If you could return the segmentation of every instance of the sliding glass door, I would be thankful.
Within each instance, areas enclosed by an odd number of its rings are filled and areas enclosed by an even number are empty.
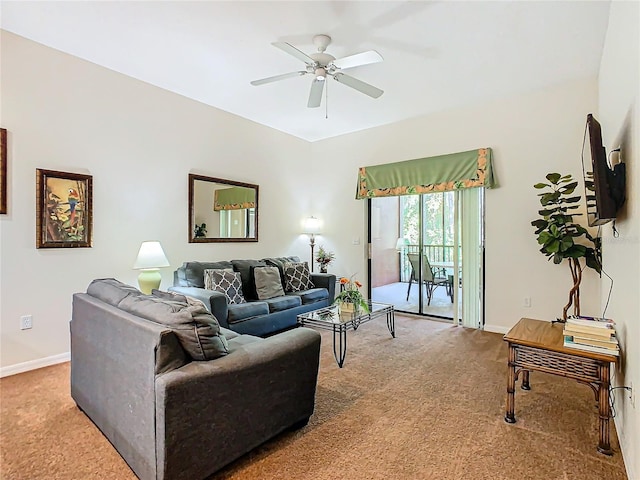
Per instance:
[[[396,310],[447,319],[468,326],[478,327],[482,325],[483,299],[482,271],[483,233],[483,188],[477,188],[458,191],[369,199],[370,285],[370,299],[393,304]]]

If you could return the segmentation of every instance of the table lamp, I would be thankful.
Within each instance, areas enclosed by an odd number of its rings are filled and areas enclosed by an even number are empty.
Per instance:
[[[170,265],[159,241],[144,241],[141,245],[135,262],[133,268],[141,270],[138,279],[139,286],[141,291],[146,294],[151,294],[152,289],[158,289],[161,282],[161,275],[158,268],[171,266]]]
[[[402,253],[408,248],[409,243],[408,239],[404,238],[405,237],[401,237],[397,239],[396,246],[395,248],[397,252]]]
[[[311,272],[315,271],[314,270],[314,254],[315,238],[315,234],[320,233],[320,220],[313,216],[307,217],[304,222],[303,229],[304,229],[303,233],[309,235],[311,251]]]

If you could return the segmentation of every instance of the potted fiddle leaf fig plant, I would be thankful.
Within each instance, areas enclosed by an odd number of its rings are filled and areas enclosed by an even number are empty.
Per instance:
[[[562,321],[566,320],[568,311],[573,304],[573,315],[580,315],[580,285],[584,268],[588,267],[593,269],[600,274],[601,270],[601,241],[599,237],[591,235],[587,229],[574,221],[574,217],[583,215],[575,212],[579,207],[580,195],[573,195],[578,184],[570,174],[550,173],[546,175],[547,182],[536,183],[533,188],[544,191],[538,194],[542,208],[538,211],[540,218],[531,222],[536,234],[541,253],[558,265],[567,259],[572,278],[573,284],[569,292],[568,302],[563,309]]]

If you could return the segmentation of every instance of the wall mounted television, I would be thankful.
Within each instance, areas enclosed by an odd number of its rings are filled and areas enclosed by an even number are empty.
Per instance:
[[[618,211],[625,202],[625,163],[617,163],[613,168],[609,165],[605,148],[602,142],[601,126],[592,114],[588,114],[585,135],[585,140],[583,144],[583,168],[585,184],[585,192],[588,222],[589,226],[603,225],[615,219]],[[585,165],[585,158],[590,158],[590,162]]]

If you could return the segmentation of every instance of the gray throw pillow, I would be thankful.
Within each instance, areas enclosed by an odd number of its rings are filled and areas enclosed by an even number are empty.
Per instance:
[[[157,323],[165,325],[174,332],[183,348],[194,360],[204,361],[214,359],[229,353],[227,340],[221,332],[217,319],[211,314],[201,302],[192,302],[190,298],[186,297],[187,302],[164,299],[157,296],[146,296],[128,295],[117,305],[120,309]]]
[[[254,269],[255,284],[258,297],[259,300],[264,300],[285,295],[284,291],[282,287],[279,269],[276,267],[260,267]]]
[[[246,301],[243,295],[241,276],[239,272],[220,270],[213,270],[211,273],[212,281],[211,290],[217,291],[225,294],[228,304],[238,304],[245,303]]]
[[[288,292],[296,292],[310,289],[314,287],[307,262],[303,262],[299,263],[285,263],[285,290]]]

